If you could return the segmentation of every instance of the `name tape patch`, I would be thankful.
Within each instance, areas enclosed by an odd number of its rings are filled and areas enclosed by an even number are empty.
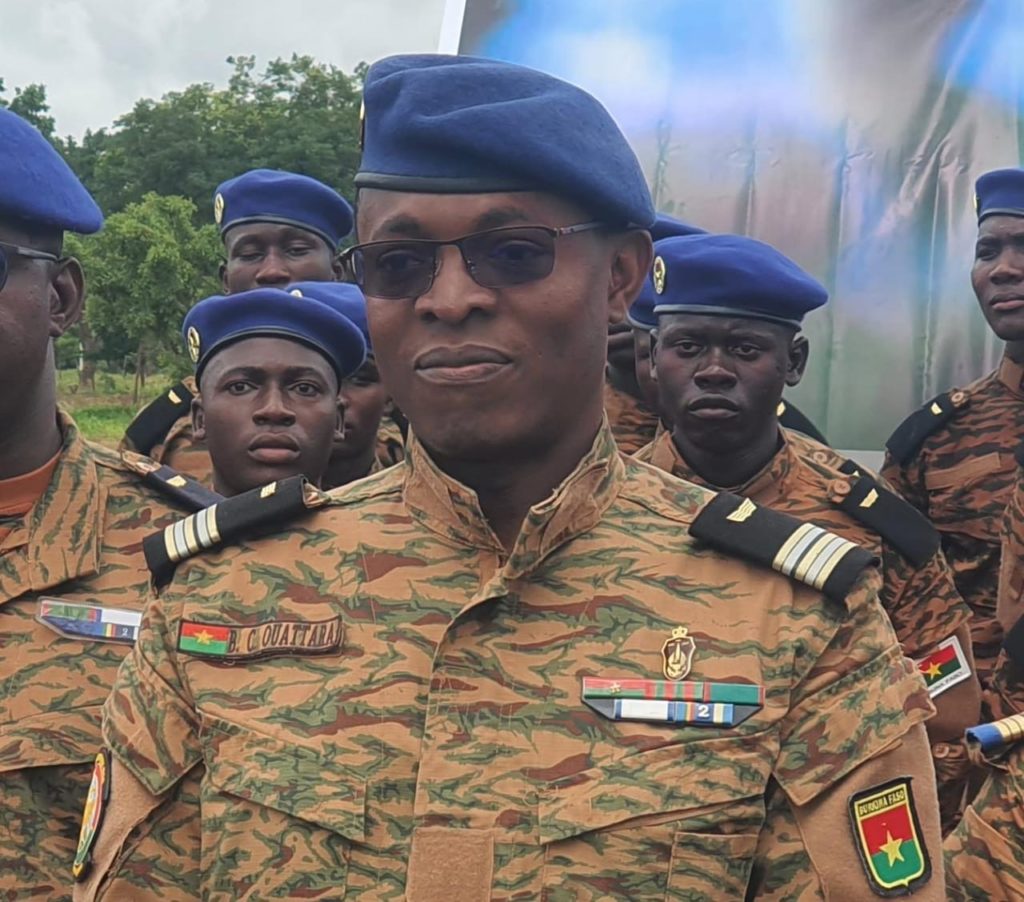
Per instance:
[[[341,617],[317,621],[279,620],[253,625],[234,625],[214,624],[191,620],[181,621],[177,646],[178,650],[193,656],[206,657],[226,661],[248,660],[277,655],[311,655],[327,653],[340,647],[343,631]]]

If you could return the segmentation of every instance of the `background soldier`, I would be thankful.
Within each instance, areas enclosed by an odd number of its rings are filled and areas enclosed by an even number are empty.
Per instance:
[[[933,710],[923,683],[902,655],[877,598],[869,553],[837,537],[732,496],[716,496],[620,455],[602,412],[607,323],[623,316],[650,268],[653,207],[638,161],[606,111],[582,90],[541,73],[494,61],[429,55],[388,58],[371,66],[365,83],[366,141],[360,174],[359,244],[347,254],[366,296],[377,361],[412,428],[405,463],[302,506],[285,529],[276,504],[292,487],[250,506],[248,521],[277,531],[186,563],[148,613],[147,630],[106,711],[106,734],[115,760],[108,812],[91,853],[98,864],[78,898],[101,897],[113,879],[135,880],[138,898],[148,898],[125,843],[133,828],[193,767],[202,766],[203,898],[332,894],[366,899],[485,900],[497,895],[561,898],[757,897],[780,889],[872,899],[873,887],[914,890],[924,900],[943,897],[937,814],[923,721]],[[246,496],[224,501],[199,544],[230,543]],[[805,557],[816,589],[743,560],[740,553],[788,572]],[[189,524],[157,541],[178,557],[191,557]]]

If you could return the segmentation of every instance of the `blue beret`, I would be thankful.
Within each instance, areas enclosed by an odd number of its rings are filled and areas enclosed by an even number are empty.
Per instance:
[[[310,298],[300,300],[285,290],[274,288],[259,288],[226,296],[212,296],[200,302],[189,311],[182,327],[187,350],[199,376],[215,354],[228,345],[245,338],[258,336],[281,337],[293,340],[319,351],[331,364],[340,380],[355,372],[365,361],[366,345],[361,331],[352,321],[332,306]]]
[[[659,315],[675,313],[719,314],[760,319],[798,327],[806,313],[826,304],[828,296],[824,287],[783,254],[768,244],[744,236],[704,234],[664,239],[656,243],[653,279],[657,299],[654,312]]]
[[[983,174],[976,182],[975,195],[975,202],[979,223],[989,215],[1006,215],[1024,217],[1024,169],[1000,169]]]
[[[421,193],[481,193],[532,190],[544,191],[572,200],[612,224],[651,226],[656,216],[643,172],[628,142],[606,109],[592,96],[573,85],[542,72],[508,63],[472,57],[427,54],[392,56],[370,66],[364,85],[363,157],[355,186]]]
[[[268,222],[294,226],[318,234],[334,250],[353,229],[353,211],[351,205],[338,192],[313,178],[290,172],[256,168],[224,182],[216,190],[214,197],[214,217],[222,236],[232,227],[245,223]]]
[[[357,286],[351,283],[331,281],[302,281],[293,283],[286,289],[292,296],[308,297],[329,305],[345,316],[360,329],[363,335],[368,355],[373,353],[368,327],[365,296]]]
[[[648,275],[638,296],[630,307],[626,317],[631,326],[650,331],[656,327],[657,321],[654,309],[657,298],[651,274]],[[650,229],[652,240],[656,242],[671,237],[699,234],[707,234],[704,230],[664,214],[659,214],[654,226]]]
[[[0,108],[0,217],[9,217],[38,227],[89,234],[97,231],[103,226],[103,215],[93,199],[65,161],[40,132],[20,117],[6,109]]]

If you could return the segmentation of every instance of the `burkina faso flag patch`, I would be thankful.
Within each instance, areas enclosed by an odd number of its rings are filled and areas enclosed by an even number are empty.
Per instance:
[[[900,896],[909,894],[931,877],[930,859],[924,843],[914,803],[910,777],[903,777],[855,794],[849,799],[849,809],[854,837],[871,889],[880,896]]]
[[[965,653],[956,636],[951,636],[939,644],[930,655],[917,661],[917,666],[927,685],[930,697],[934,698],[956,685],[970,678],[972,674]]]

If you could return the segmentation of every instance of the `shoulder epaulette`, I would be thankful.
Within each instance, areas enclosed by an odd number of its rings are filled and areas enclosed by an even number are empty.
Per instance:
[[[1021,617],[1004,635],[1002,646],[1008,657],[1019,672],[1024,672],[1024,617]]]
[[[750,500],[722,491],[697,515],[690,528],[690,535],[717,549],[757,562],[816,589],[832,600],[842,603],[864,569],[877,561],[872,554],[860,546],[816,525],[756,504]]]
[[[998,752],[1024,739],[1024,714],[1015,714],[997,721],[972,727],[966,730],[966,739],[968,746],[978,746],[986,753]]]
[[[968,405],[969,397],[966,392],[957,390],[939,395],[905,419],[892,434],[885,445],[898,464],[903,465],[909,462],[917,453],[926,439]]]
[[[1014,457],[1019,467],[1024,467],[1024,442],[1020,442],[1015,449],[1014,453]]]
[[[163,495],[171,498],[188,510],[197,511],[223,501],[225,497],[208,488],[198,481],[167,466],[159,464],[144,456],[130,451],[122,451],[121,456],[122,462],[127,468],[141,477],[142,481]]]
[[[829,444],[826,438],[810,419],[797,408],[784,400],[780,400],[777,409],[777,418],[780,425],[784,428],[798,432],[825,445]]]
[[[915,566],[920,567],[934,556],[940,545],[939,533],[929,520],[900,496],[880,485],[872,477],[861,474],[853,482],[849,491],[838,505],[840,509],[871,529]],[[858,473],[855,463],[849,461],[840,468],[850,476]],[[853,472],[847,471],[847,464],[852,464]]]
[[[174,422],[190,412],[193,394],[186,383],[179,382],[150,403],[138,413],[126,429],[125,435],[134,450],[143,454],[148,454],[154,446],[164,439]]]
[[[146,561],[157,586],[169,581],[178,563],[203,551],[223,546],[269,526],[280,527],[329,502],[329,497],[313,487],[300,474],[221,501],[187,517],[146,538],[142,544]]]

